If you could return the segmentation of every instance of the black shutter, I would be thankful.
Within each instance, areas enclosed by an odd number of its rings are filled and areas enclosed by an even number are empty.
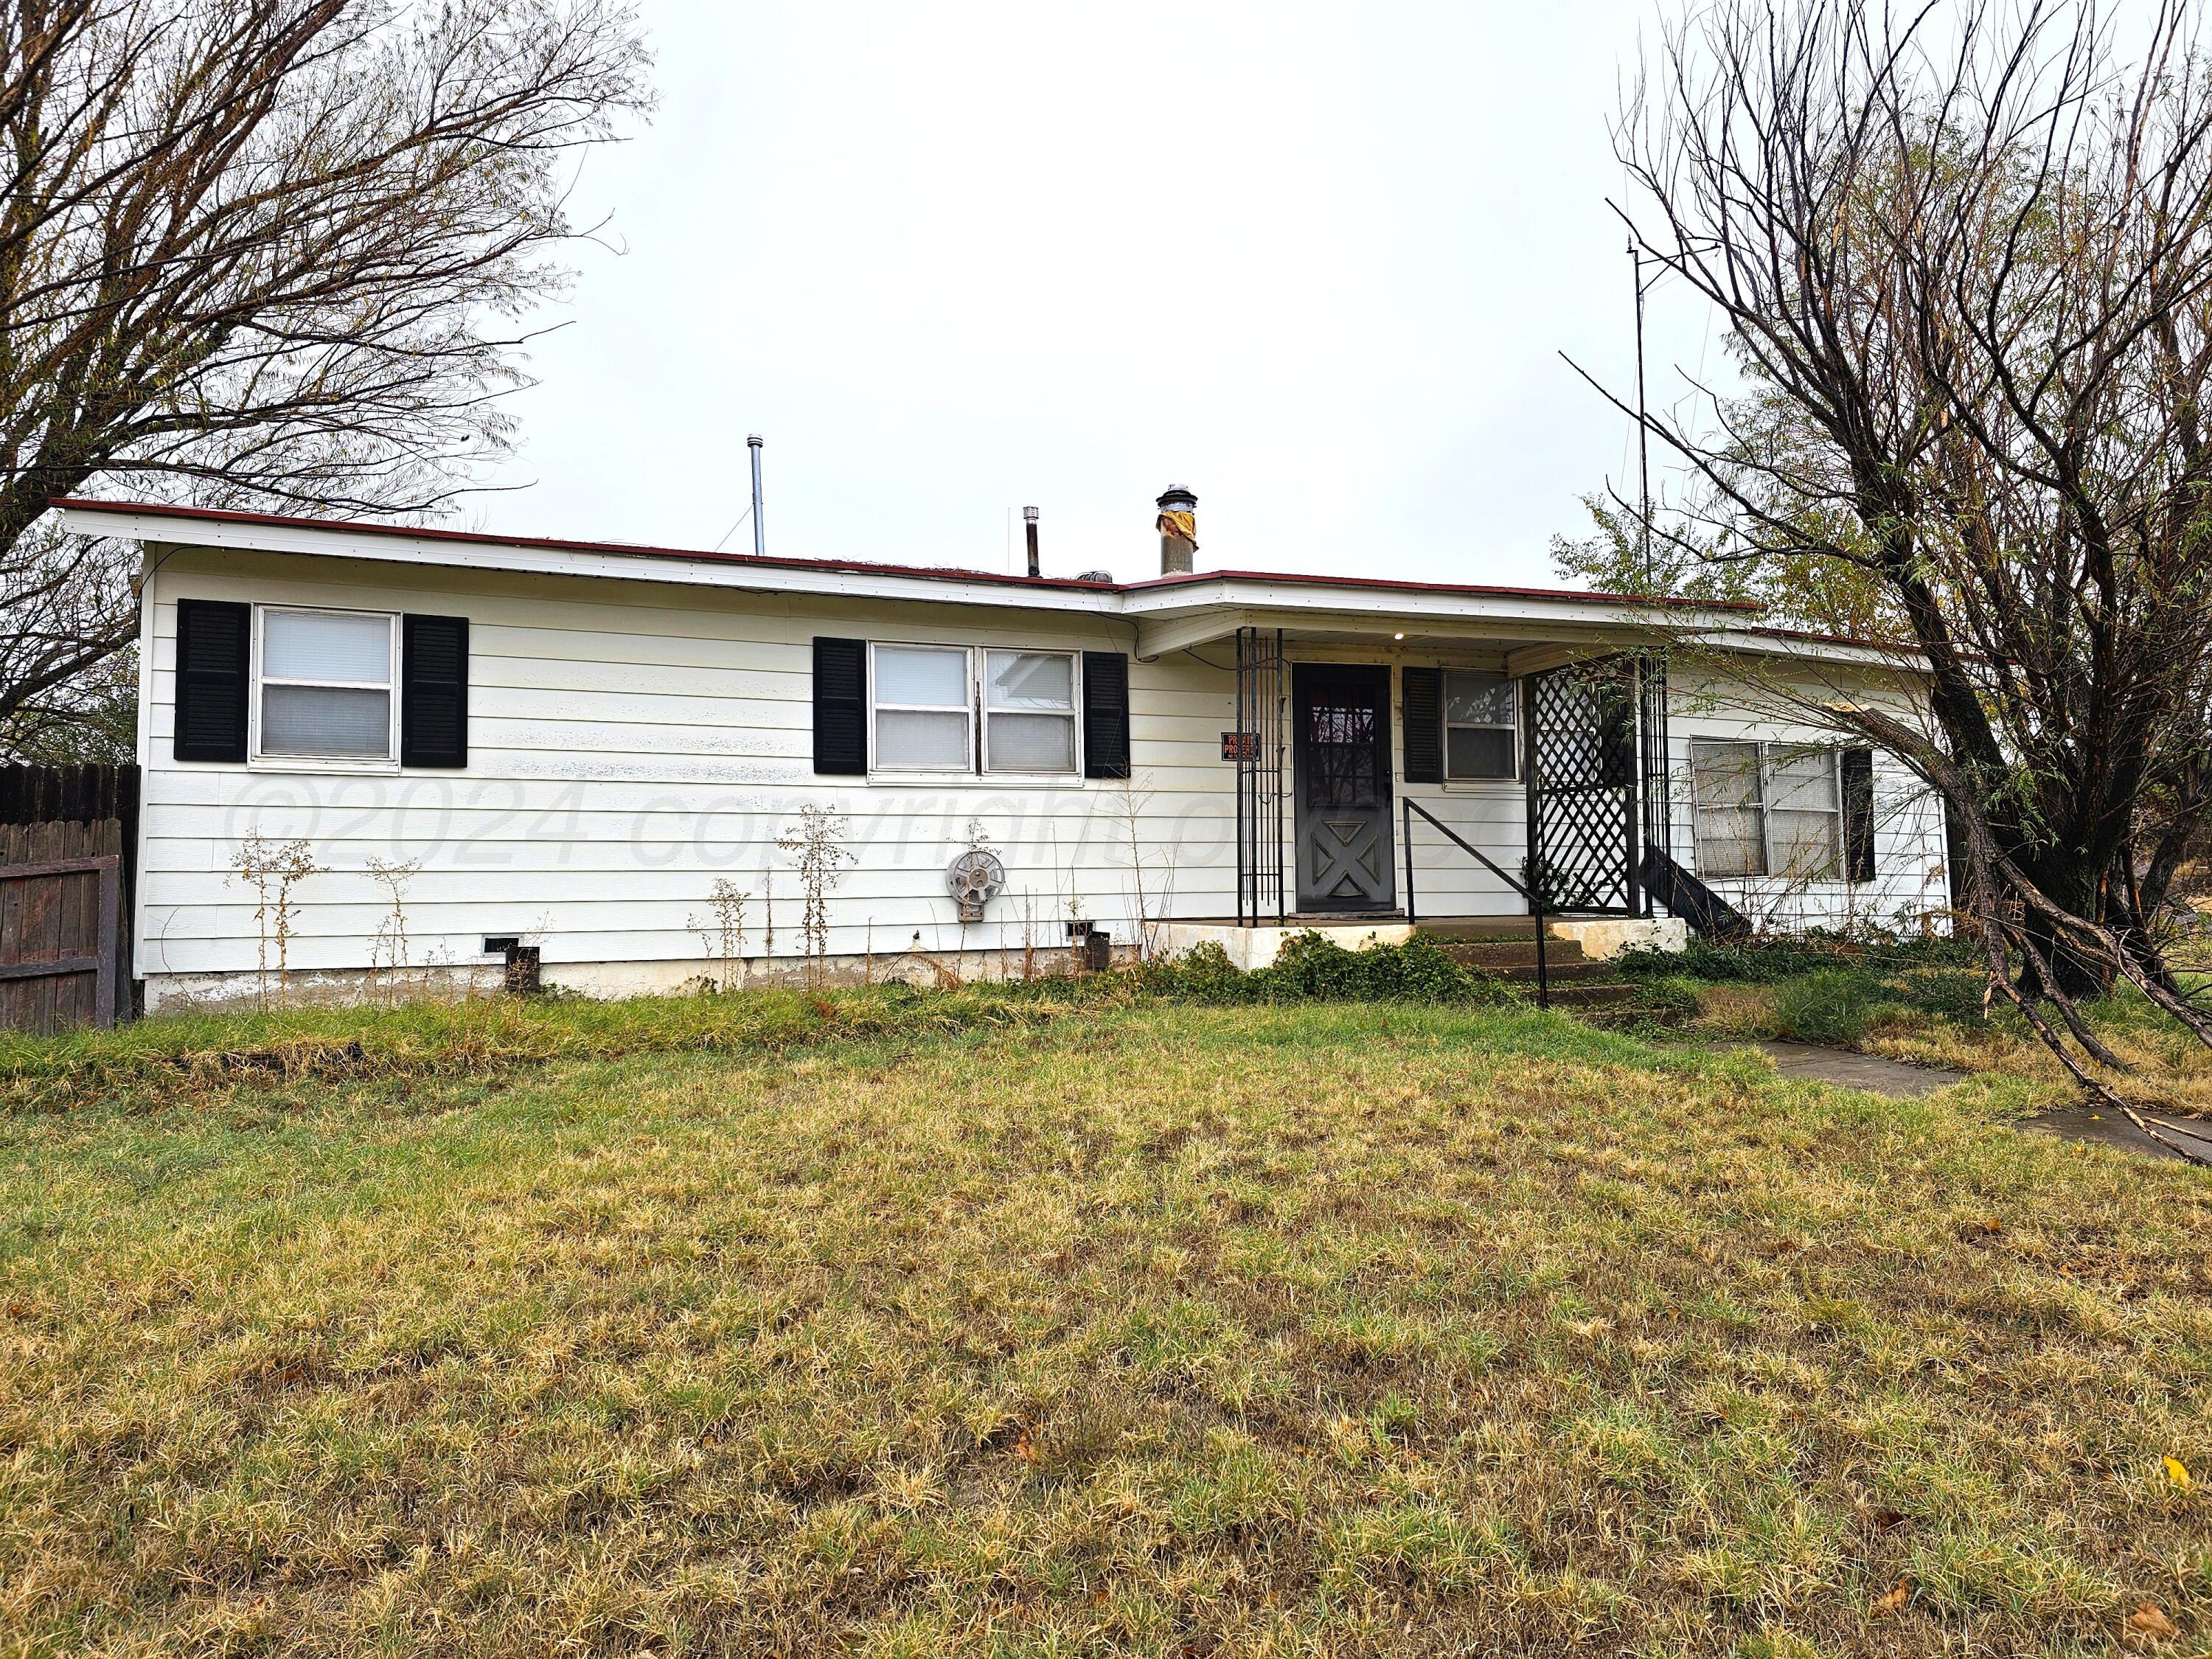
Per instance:
[[[1873,750],[1863,747],[1850,747],[1841,752],[1841,771],[1844,798],[1843,830],[1846,878],[1851,883],[1869,883],[1875,878]]]
[[[466,618],[408,614],[402,617],[401,764],[413,768],[464,769],[468,763],[469,622]]]
[[[1083,653],[1085,776],[1094,779],[1127,779],[1131,774],[1131,753],[1127,658],[1119,653]]]
[[[866,641],[817,635],[813,641],[814,769],[817,774],[864,775],[867,769],[867,689]]]
[[[178,761],[242,763],[246,760],[252,612],[246,604],[185,599],[178,600],[173,757]]]
[[[1401,669],[1404,726],[1403,744],[1403,779],[1409,783],[1442,783],[1444,780],[1443,686],[1444,675],[1440,668],[1408,666]]]

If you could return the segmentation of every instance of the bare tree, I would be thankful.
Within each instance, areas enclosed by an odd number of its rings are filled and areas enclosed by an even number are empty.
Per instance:
[[[2123,43],[2087,0],[1972,0],[1895,16],[1859,0],[1717,0],[1670,30],[1615,130],[1637,195],[1629,216],[1640,245],[1724,321],[1741,383],[1650,419],[1648,430],[1682,459],[1700,495],[1686,520],[1653,529],[1704,561],[1805,562],[1869,580],[1927,672],[1927,720],[1828,696],[1813,712],[1895,751],[1945,796],[1966,857],[1960,895],[1999,985],[2087,1083],[2067,1044],[2110,1062],[2073,998],[2123,975],[2210,1042],[2212,1030],[2173,982],[2153,924],[2176,867],[2212,810],[2212,521],[2203,407],[2212,372],[2212,92],[2193,6],[2160,8]]]
[[[520,384],[521,318],[566,281],[552,251],[576,234],[563,210],[572,161],[581,148],[609,137],[616,112],[646,107],[644,51],[629,5],[608,0],[10,0],[0,9],[0,736],[73,715],[82,677],[134,636],[133,566],[119,544],[65,536],[41,520],[50,499],[98,489],[210,505],[412,514],[432,512],[510,441],[495,396]]]

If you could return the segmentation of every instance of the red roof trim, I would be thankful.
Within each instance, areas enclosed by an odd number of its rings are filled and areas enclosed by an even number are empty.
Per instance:
[[[1638,596],[1571,590],[1325,576],[1300,573],[1224,570],[1171,575],[1133,582],[1097,582],[1070,578],[1030,577],[951,568],[918,567],[867,562],[769,556],[465,531],[86,498],[50,497],[48,507],[115,514],[149,514],[209,523],[323,531],[340,530],[368,535],[447,542],[459,545],[507,546],[775,568],[817,570],[981,583],[1013,588],[1114,592],[1155,590],[1223,580],[1261,581],[1370,591],[1547,599],[1581,604],[1646,605],[1712,611],[1755,611],[1760,607],[1741,601],[1704,601],[1667,596]]]

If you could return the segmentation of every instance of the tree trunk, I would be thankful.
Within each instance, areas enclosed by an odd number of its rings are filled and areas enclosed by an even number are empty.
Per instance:
[[[2046,987],[2032,958],[2024,954],[2017,987],[2023,995],[2041,1000],[2051,990],[2070,1000],[2104,995],[2112,988],[2113,972],[2110,966],[2085,961],[2078,951],[2057,934],[2047,920],[2029,912],[2017,924],[2056,977],[2057,985]],[[2111,856],[2083,852],[2072,856],[2045,848],[2033,859],[2015,851],[2010,854],[2046,896],[2072,915],[2101,918],[2106,911],[2106,880]]]

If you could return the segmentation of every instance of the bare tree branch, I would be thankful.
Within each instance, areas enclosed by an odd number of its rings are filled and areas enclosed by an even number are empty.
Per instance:
[[[625,0],[453,0],[433,8],[387,0],[15,0],[0,9],[0,739],[136,634],[131,576],[116,548],[69,543],[39,526],[50,498],[98,491],[215,505],[417,516],[435,513],[512,442],[499,396],[520,385],[525,315],[566,283],[554,251],[577,234],[564,210],[574,154],[611,137],[616,116],[648,106],[640,33]]]
[[[2086,1088],[2097,1089],[2067,1050],[2114,1063],[2078,1012],[2078,995],[2126,981],[2209,1042],[2212,1024],[2173,981],[2154,920],[2212,809],[2212,452],[2203,419],[2212,381],[2212,81],[2197,4],[2167,3],[2119,36],[2090,0],[1973,0],[1897,12],[1856,0],[1714,0],[1671,27],[1623,108],[1615,144],[1636,190],[1628,216],[1641,248],[1723,319],[1741,387],[1646,416],[1647,431],[1682,460],[1695,494],[1668,526],[1676,581],[1727,565],[1739,590],[1793,603],[1840,597],[1926,665],[1926,732],[1850,701],[1806,693],[1802,705],[1897,750],[1944,797],[1972,848],[1969,903],[1996,977]]]

